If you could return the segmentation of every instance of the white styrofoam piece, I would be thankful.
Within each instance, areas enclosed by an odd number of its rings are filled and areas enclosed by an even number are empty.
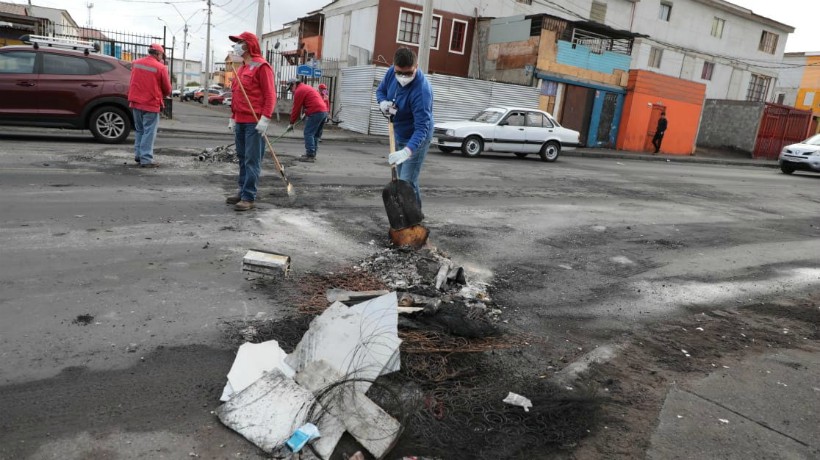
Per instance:
[[[279,346],[277,341],[272,340],[257,344],[247,342],[240,346],[233,364],[227,376],[228,380],[220,400],[224,402],[231,398],[235,394],[242,391],[262,376],[264,372],[274,369],[279,369],[285,375],[292,378],[295,374],[294,370],[285,363],[286,354]]]
[[[348,378],[354,377],[373,380],[380,375],[398,370],[400,362],[397,358],[401,341],[398,337],[398,328],[397,298],[395,292],[349,307],[337,301],[312,321],[309,329],[304,335],[294,351],[284,361],[298,372],[305,369],[306,365],[314,361],[324,360],[342,375]],[[360,391],[366,391],[369,386],[367,382],[360,382]]]
[[[304,424],[306,415],[314,399],[313,394],[297,384],[278,369],[273,369],[218,408],[216,412],[221,422],[246,438],[264,451],[269,453],[286,441],[296,429]]]
[[[364,447],[377,458],[381,458],[392,448],[401,427],[400,423],[388,414],[359,390],[355,384],[342,384],[332,389],[321,400],[322,405],[328,413],[341,421],[339,439],[346,429]],[[317,395],[335,383],[341,381],[345,378],[328,362],[320,360],[308,363],[304,369],[298,373],[295,378],[297,383]],[[333,444],[338,443],[338,437]]]

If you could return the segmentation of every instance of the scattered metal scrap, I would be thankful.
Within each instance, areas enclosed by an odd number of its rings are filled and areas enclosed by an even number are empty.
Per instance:
[[[194,156],[200,161],[223,162],[238,163],[238,158],[234,144],[231,144],[223,146],[219,146],[212,148],[204,148],[201,152],[192,154]]]

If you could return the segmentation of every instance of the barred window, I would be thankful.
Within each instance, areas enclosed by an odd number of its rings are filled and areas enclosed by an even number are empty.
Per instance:
[[[746,101],[753,101],[762,102],[766,99],[771,81],[771,77],[754,74],[752,74],[747,94]]]

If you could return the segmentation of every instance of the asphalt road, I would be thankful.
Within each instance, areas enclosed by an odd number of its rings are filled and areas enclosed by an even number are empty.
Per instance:
[[[257,210],[236,214],[223,200],[234,188],[236,165],[198,161],[195,155],[200,149],[231,143],[229,136],[160,136],[156,145],[159,170],[133,168],[130,147],[96,145],[83,133],[36,135],[32,130],[0,130],[0,387],[0,458],[183,458],[191,453],[210,458],[257,458],[257,450],[219,424],[212,413],[235,351],[226,344],[222,325],[229,320],[275,317],[290,306],[254,289],[239,270],[245,250],[260,247],[291,255],[295,272],[330,271],[352,264],[386,244],[387,221],[379,195],[389,176],[382,145],[323,142],[314,165],[295,162],[303,147],[294,141],[276,145],[298,194],[290,201],[268,158]],[[493,154],[471,159],[431,151],[422,174],[424,208],[433,243],[466,268],[470,277],[497,285],[496,298],[509,324],[548,337],[573,337],[553,342],[555,353],[571,356],[632,330],[690,311],[816,292],[820,286],[820,175],[783,175],[776,169],[562,157],[556,164]]]

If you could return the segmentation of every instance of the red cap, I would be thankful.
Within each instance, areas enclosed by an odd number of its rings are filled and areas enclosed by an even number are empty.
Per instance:
[[[164,55],[165,54],[163,46],[157,43],[154,43],[149,46],[149,52],[154,51],[160,53]]]
[[[239,35],[233,35],[229,36],[229,39],[234,42],[244,41],[247,42],[249,38],[257,39],[255,34],[247,31]]]
[[[323,83],[322,83],[318,85],[318,88],[321,89],[327,89],[327,86]]]

